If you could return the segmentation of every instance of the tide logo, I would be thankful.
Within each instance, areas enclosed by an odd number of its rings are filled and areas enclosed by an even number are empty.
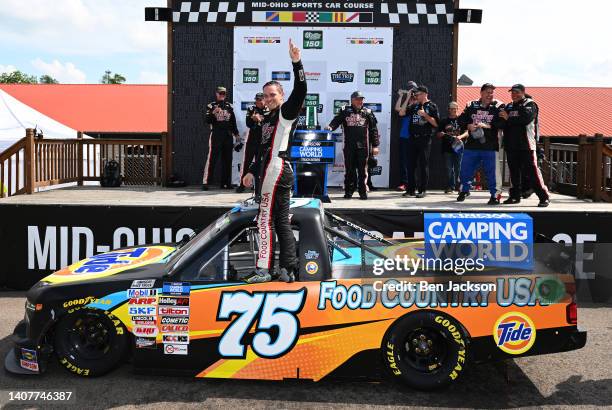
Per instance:
[[[517,312],[510,312],[501,316],[494,325],[493,334],[497,346],[506,353],[516,355],[524,353],[532,347],[536,338],[536,329],[534,323],[527,315]]]

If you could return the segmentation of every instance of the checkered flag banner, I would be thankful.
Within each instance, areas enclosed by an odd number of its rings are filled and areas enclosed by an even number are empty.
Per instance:
[[[416,25],[421,24],[453,24],[453,9],[447,10],[446,4],[442,3],[435,4],[423,3],[400,3],[402,2],[392,3],[381,3],[381,14],[387,14],[390,24],[412,24]]]
[[[196,2],[181,2],[179,11],[173,11],[172,22],[191,23],[235,23],[239,14],[245,12],[245,2],[229,1],[212,1]]]

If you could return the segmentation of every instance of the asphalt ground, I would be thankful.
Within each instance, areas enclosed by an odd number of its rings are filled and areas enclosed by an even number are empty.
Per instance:
[[[612,306],[590,305],[579,309],[579,325],[589,332],[586,348],[566,353],[522,358],[501,363],[472,366],[466,370],[459,382],[442,391],[424,393],[388,384],[338,381],[317,383],[216,380],[199,380],[183,377],[135,375],[129,363],[101,378],[89,379],[73,376],[54,362],[43,376],[15,376],[0,370],[0,392],[23,390],[70,390],[76,397],[76,402],[70,403],[69,408],[90,409],[121,408],[181,409],[200,408],[246,409],[291,408],[355,408],[360,410],[374,408],[415,408],[432,407],[493,409],[498,408],[537,407],[567,408],[579,406],[585,408],[612,406]],[[2,362],[11,345],[10,336],[15,325],[24,315],[25,292],[0,292],[0,355]],[[6,408],[39,408],[64,407],[41,403],[24,406],[5,405]]]

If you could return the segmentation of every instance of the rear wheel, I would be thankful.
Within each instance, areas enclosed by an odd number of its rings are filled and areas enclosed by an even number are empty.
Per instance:
[[[385,368],[392,379],[416,389],[425,390],[431,390],[445,386],[454,381],[462,374],[467,362],[467,336],[459,323],[451,317],[439,312],[429,311],[420,311],[406,316],[398,320],[388,331],[383,340],[382,348],[383,362]]]
[[[73,373],[82,376],[97,376],[102,375],[116,368],[122,360],[128,348],[129,339],[125,329],[119,320],[109,313],[93,309],[82,308],[65,316],[58,324],[55,331],[55,351],[61,365]]]

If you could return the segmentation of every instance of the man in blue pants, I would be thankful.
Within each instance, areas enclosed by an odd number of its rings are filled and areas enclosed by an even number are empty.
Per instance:
[[[499,101],[494,99],[494,93],[495,87],[489,83],[485,83],[481,88],[481,99],[469,102],[459,118],[462,129],[467,129],[469,134],[464,142],[464,150],[460,173],[461,189],[457,201],[462,202],[469,195],[475,173],[482,165],[491,197],[488,202],[489,205],[499,205],[501,196],[501,177],[498,171],[499,155],[499,146],[498,129],[501,122],[499,115],[500,109],[503,109],[503,104]]]

